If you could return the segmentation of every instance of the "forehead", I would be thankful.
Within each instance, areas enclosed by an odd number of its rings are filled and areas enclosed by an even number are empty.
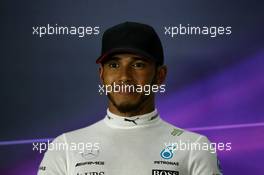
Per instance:
[[[145,57],[138,54],[126,53],[119,53],[111,55],[109,59],[108,60],[108,61],[112,60],[121,61],[135,61],[139,60],[148,62],[152,62],[152,60],[149,60],[151,59]]]

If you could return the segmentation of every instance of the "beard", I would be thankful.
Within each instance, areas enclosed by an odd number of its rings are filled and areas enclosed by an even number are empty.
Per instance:
[[[138,93],[140,96],[136,103],[131,103],[130,101],[124,102],[120,104],[118,104],[116,100],[114,98],[112,94],[107,94],[108,98],[117,109],[119,112],[124,113],[128,113],[132,112],[139,111],[144,103],[154,95],[153,92],[151,94],[147,95],[146,96],[144,92],[140,93]],[[156,83],[156,71],[155,74],[153,78],[150,83],[151,87]]]
[[[147,101],[147,99],[151,98],[151,95],[147,95],[141,94],[140,95],[139,101],[138,99],[136,103],[125,102],[120,104],[119,104],[115,101],[113,96],[111,95],[113,94],[109,94],[107,95],[109,99],[112,103],[117,109],[119,111],[122,113],[126,113],[138,111],[142,105],[143,103]]]

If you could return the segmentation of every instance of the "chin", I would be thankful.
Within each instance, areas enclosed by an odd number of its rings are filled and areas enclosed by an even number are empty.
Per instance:
[[[139,107],[139,104],[118,104],[120,105],[116,105],[116,107],[120,112],[124,113],[136,111]]]
[[[128,95],[128,96],[117,94],[110,94],[112,95],[108,95],[108,97],[113,104],[120,112],[125,113],[130,112],[137,111],[140,106],[148,99],[148,97],[143,95],[138,94]]]
[[[140,97],[139,99],[131,98],[122,99],[116,98],[115,98],[111,99],[111,100],[114,105],[119,111],[123,113],[132,112],[138,109],[140,105]]]

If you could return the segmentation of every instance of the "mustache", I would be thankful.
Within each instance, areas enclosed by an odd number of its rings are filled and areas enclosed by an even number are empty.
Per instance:
[[[117,85],[121,86],[124,85],[122,86],[127,85],[136,87],[138,85],[136,83],[129,81],[115,81],[111,83],[112,86]]]
[[[118,90],[121,86],[122,89],[126,89],[127,90],[131,88],[134,89],[138,86],[137,84],[126,82],[125,83],[121,82],[122,83],[118,82],[119,83],[114,82],[110,85],[116,90]]]

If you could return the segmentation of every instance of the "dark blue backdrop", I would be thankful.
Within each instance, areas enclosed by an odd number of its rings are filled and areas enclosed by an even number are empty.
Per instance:
[[[232,150],[219,152],[219,158],[221,162],[224,174],[249,174],[260,175],[264,173],[263,165],[264,141],[262,134],[264,130],[264,78],[264,44],[263,3],[256,1],[211,1],[207,0],[199,1],[153,1],[147,0],[123,1],[119,0],[105,1],[100,0],[96,1],[82,0],[36,1],[30,0],[24,1],[0,0],[0,16],[1,22],[0,33],[1,83],[0,99],[1,105],[0,118],[0,174],[35,174],[43,155],[33,151],[30,139],[52,138],[64,132],[87,126],[103,118],[106,111],[106,97],[98,95],[98,68],[94,61],[100,54],[100,44],[103,31],[110,26],[126,21],[135,21],[150,24],[156,29],[160,36],[164,47],[165,57],[165,62],[168,66],[168,75],[166,93],[158,96],[157,101],[157,106],[162,118],[179,127],[188,128],[197,132],[207,135],[211,141],[222,142],[232,142]],[[45,36],[40,38],[32,34],[32,27],[48,24],[72,26],[100,26],[100,34],[80,38],[76,36]],[[164,35],[164,26],[177,26],[181,24],[199,26],[232,26],[232,34],[213,38],[206,36],[179,36],[172,38]],[[18,144],[18,140],[25,140],[26,144]],[[3,141],[16,141],[7,143]]]

